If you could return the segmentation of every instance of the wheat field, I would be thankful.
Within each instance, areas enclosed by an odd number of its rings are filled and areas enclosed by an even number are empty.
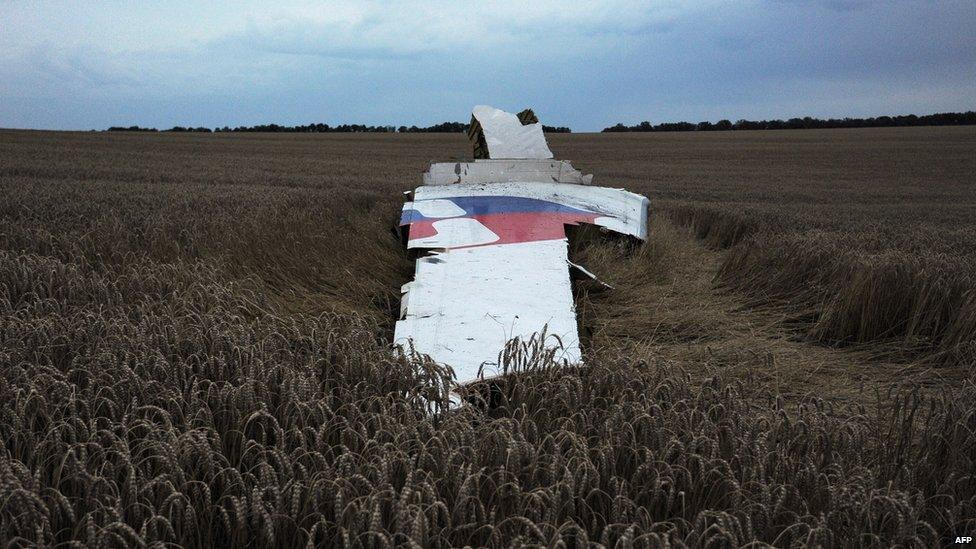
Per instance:
[[[603,185],[625,187],[651,198],[651,237],[639,247],[585,229],[573,234],[571,254],[616,289],[579,283],[575,289],[587,366],[559,369],[535,341],[513,342],[502,352],[513,377],[493,394],[493,405],[444,411],[451,371],[389,346],[403,284],[414,271],[393,228],[405,191],[417,186],[429,162],[470,156],[463,135],[65,133],[0,130],[0,537],[7,546],[315,546],[794,547],[934,547],[976,531],[976,180],[976,128],[921,128],[550,136],[552,150]]]

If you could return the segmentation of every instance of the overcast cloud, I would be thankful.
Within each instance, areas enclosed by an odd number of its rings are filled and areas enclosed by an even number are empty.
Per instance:
[[[593,131],[618,122],[821,116],[858,116],[976,110],[976,3],[969,0],[954,2],[853,0],[712,2],[520,2],[276,2],[142,3],[0,2],[0,127],[87,129],[136,124],[145,126],[287,124],[311,122],[426,125],[447,120],[466,120],[473,104],[487,103],[514,111],[531,105],[546,123]]]

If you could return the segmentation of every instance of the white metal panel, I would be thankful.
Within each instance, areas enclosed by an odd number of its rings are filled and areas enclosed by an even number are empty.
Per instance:
[[[562,349],[557,357],[574,364],[581,361],[576,320],[567,261],[567,240],[563,239],[532,242],[517,245],[503,244],[450,250],[417,259],[415,281],[409,285],[409,305],[403,319],[396,324],[395,342],[406,346],[411,341],[417,351],[430,355],[434,361],[452,366],[461,384],[476,380],[483,364],[485,378],[498,374],[498,354],[512,337],[528,338],[544,329],[561,339]],[[554,337],[547,342],[550,349],[560,346]]]
[[[464,184],[444,186],[422,186],[415,190],[414,201],[427,200],[467,196],[514,196],[539,199],[596,213],[602,215],[594,221],[597,225],[645,240],[647,236],[647,209],[649,202],[646,197],[621,189],[557,183],[535,183],[506,182],[483,184]]]
[[[523,158],[548,159],[554,157],[546,142],[541,123],[523,125],[516,115],[485,105],[479,105],[474,108],[472,113],[482,127],[490,159]]]
[[[581,361],[576,317],[569,272],[570,265],[596,280],[592,273],[569,262],[565,226],[587,222],[642,239],[647,239],[647,198],[624,190],[589,186],[592,176],[583,175],[567,162],[553,160],[540,123],[522,125],[517,116],[488,106],[477,106],[472,113],[481,129],[489,158],[469,162],[434,163],[424,175],[424,185],[413,192],[413,200],[404,204],[401,225],[408,227],[408,248],[432,251],[416,261],[415,279],[402,287],[401,315],[395,329],[395,342],[430,356],[434,361],[451,366],[462,384],[477,380],[480,370],[486,378],[498,374],[498,357],[509,340],[516,337],[526,340],[544,330],[550,336],[544,346],[560,350],[557,358],[573,364]]]
[[[396,326],[395,343],[408,345],[455,369],[459,383],[474,382],[483,364],[488,378],[496,373],[497,357],[507,340],[517,336],[526,339],[543,330],[555,336],[546,342],[549,349],[561,346],[560,357],[573,364],[581,361],[569,269],[565,224],[592,223],[643,239],[646,235],[646,198],[623,190],[558,183],[510,182],[473,185],[423,186],[414,191],[414,200],[405,204],[401,223],[410,227],[408,248],[440,250],[417,260],[414,282],[405,285],[400,320]]]
[[[446,200],[431,199],[429,200],[423,200],[415,203],[411,203],[411,207],[416,210],[425,217],[447,218],[452,217],[463,216],[466,212],[453,202]]]
[[[593,176],[583,174],[566,161],[527,159],[479,159],[472,162],[456,162],[434,163],[423,176],[423,185],[477,184],[484,183],[515,182],[553,182],[583,184],[590,184]]]
[[[433,249],[466,247],[483,245],[493,243],[499,240],[499,236],[477,220],[469,218],[448,218],[432,222],[432,226],[436,230],[436,234],[428,237],[413,239],[409,241],[409,248],[426,248]]]

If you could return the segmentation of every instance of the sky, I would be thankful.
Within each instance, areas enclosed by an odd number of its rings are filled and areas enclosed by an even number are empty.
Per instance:
[[[327,123],[331,124],[428,125],[444,121],[467,121],[472,106],[484,103],[515,112],[531,106],[545,124],[569,126],[576,131],[595,131],[616,123],[786,118],[797,116],[838,117],[976,110],[976,1],[851,0],[633,1],[554,2],[545,0],[389,2],[182,2],[37,2],[0,0],[0,127],[83,130],[132,125],[156,127]]]

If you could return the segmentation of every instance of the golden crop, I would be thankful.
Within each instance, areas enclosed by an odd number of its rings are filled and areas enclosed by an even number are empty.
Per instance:
[[[637,248],[585,229],[574,233],[573,256],[617,288],[609,291],[581,281],[577,289],[588,366],[559,369],[534,341],[511,343],[501,356],[515,377],[495,388],[491,406],[430,414],[430,407],[444,407],[449,370],[388,346],[403,284],[413,269],[393,231],[404,191],[416,186],[427,163],[467,154],[462,135],[126,134],[0,131],[0,534],[5,544],[119,546],[611,546],[936,546],[976,530],[976,396],[973,372],[976,299],[974,291],[976,132],[969,128],[888,129],[552,136],[552,149],[604,185],[645,193],[652,200],[651,240]]]

